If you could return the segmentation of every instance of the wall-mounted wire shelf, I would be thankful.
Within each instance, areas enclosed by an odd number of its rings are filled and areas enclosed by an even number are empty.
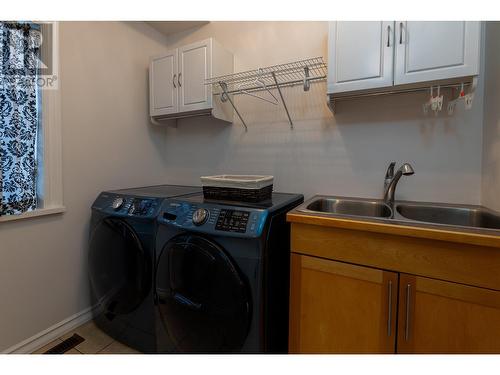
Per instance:
[[[212,91],[214,95],[219,95],[222,102],[229,101],[247,131],[246,124],[230,96],[242,94],[250,95],[277,105],[278,101],[270,90],[276,89],[278,93],[288,118],[291,128],[293,128],[293,123],[290,116],[281,88],[302,84],[304,91],[309,91],[310,83],[326,80],[327,76],[327,66],[322,57],[317,57],[306,59],[232,74],[206,79],[205,85],[212,85]],[[270,95],[269,99],[264,98],[254,94],[262,91],[268,91]]]

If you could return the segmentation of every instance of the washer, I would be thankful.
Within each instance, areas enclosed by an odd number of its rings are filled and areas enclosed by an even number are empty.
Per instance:
[[[199,192],[201,188],[196,187],[167,185],[153,186],[102,192],[97,198],[92,206],[92,213],[90,229],[89,258],[89,275],[92,305],[96,307],[94,311],[94,320],[97,326],[118,341],[143,352],[156,352],[153,288],[154,278],[155,241],[157,226],[156,220],[161,204],[165,198]]]
[[[203,200],[202,194],[179,198],[168,199],[163,202],[158,220],[155,298],[157,306],[156,324],[157,330],[158,350],[162,352],[203,353],[228,353],[235,352],[258,353],[286,353],[288,348],[288,311],[290,244],[290,227],[286,220],[286,213],[303,202],[303,195],[280,193],[273,193],[272,200],[255,204]]]

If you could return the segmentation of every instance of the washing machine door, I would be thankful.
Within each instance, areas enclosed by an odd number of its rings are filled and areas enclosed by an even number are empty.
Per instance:
[[[193,234],[181,234],[171,239],[163,248],[158,259],[156,277],[156,293],[161,319],[175,351],[187,353],[198,352],[208,353],[238,351],[242,346],[248,334],[251,318],[251,300],[248,283],[225,251],[215,241]]]
[[[91,233],[89,259],[89,272],[91,287],[101,311],[110,319],[120,315],[131,313],[138,307],[150,291],[152,282],[152,263],[150,257],[146,254],[138,236],[132,227],[126,222],[120,218],[107,217],[100,221]]]

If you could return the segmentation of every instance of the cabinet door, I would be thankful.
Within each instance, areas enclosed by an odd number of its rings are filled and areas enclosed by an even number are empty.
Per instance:
[[[476,75],[479,73],[480,27],[480,22],[474,21],[418,21],[410,22],[398,21],[396,23],[395,74],[394,79],[395,85]]]
[[[398,274],[390,272],[307,256],[292,254],[291,261],[290,335],[289,348],[290,353],[395,353],[395,331]]]
[[[177,50],[173,50],[161,56],[157,57],[151,59],[149,72],[150,88],[150,116],[159,116],[168,114],[178,112],[177,78],[177,73],[178,69],[177,64]]]
[[[400,281],[398,337],[398,353],[500,353],[500,292],[416,276],[401,274]]]
[[[208,109],[212,107],[211,85],[205,85],[205,80],[210,77],[211,72],[212,50],[211,38],[203,41],[184,46],[179,49],[179,108],[180,112]]]
[[[328,71],[328,93],[335,93],[391,86],[393,82],[393,58],[394,36],[394,22],[364,21],[342,22],[329,22],[329,48]]]

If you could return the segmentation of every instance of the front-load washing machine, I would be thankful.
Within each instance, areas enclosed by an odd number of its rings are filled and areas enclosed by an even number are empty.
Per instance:
[[[304,201],[302,195],[281,193],[273,193],[271,200],[255,203],[204,200],[202,194],[164,200],[158,218],[159,223],[157,239],[155,297],[157,308],[156,320],[158,348],[159,352],[204,353],[287,353],[288,339],[289,266],[290,258],[290,228],[286,220],[286,213]]]
[[[154,281],[155,240],[157,225],[156,218],[164,198],[195,193],[201,190],[197,187],[166,185],[101,192],[92,206],[89,249],[89,272],[91,299],[94,306],[94,320],[97,326],[118,341],[143,352],[156,352],[156,340],[155,336],[153,287]]]

